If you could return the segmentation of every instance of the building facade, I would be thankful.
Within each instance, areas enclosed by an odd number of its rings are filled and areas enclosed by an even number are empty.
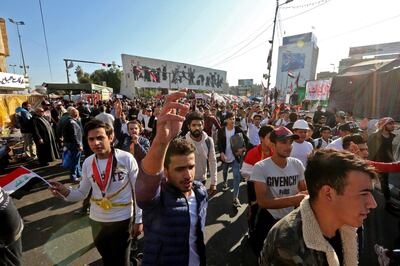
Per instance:
[[[282,94],[290,93],[297,85],[303,87],[305,86],[306,81],[315,79],[318,57],[319,49],[317,45],[317,41],[315,35],[311,32],[302,34],[284,37],[283,40],[283,45],[279,47],[278,60],[278,64],[276,80],[276,87],[280,90]]]

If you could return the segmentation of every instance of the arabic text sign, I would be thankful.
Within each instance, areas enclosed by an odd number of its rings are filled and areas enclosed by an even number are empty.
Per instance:
[[[308,81],[306,85],[306,91],[305,98],[308,100],[327,100],[329,95],[331,84],[331,80],[318,80],[314,81]]]
[[[129,87],[162,88],[182,88],[212,90],[222,90],[223,86],[226,81],[226,71],[224,71],[187,64],[143,57],[122,54],[122,60],[126,82]]]
[[[0,72],[0,87],[14,88],[19,89],[25,89],[25,87],[24,76],[10,73]]]

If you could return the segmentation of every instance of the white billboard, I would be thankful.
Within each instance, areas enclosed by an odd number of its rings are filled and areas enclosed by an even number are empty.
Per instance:
[[[331,86],[331,81],[330,79],[328,80],[322,80],[308,81],[306,85],[305,99],[310,100],[326,100],[328,99]]]
[[[25,80],[23,75],[14,74],[10,73],[0,72],[0,88],[4,88],[21,89],[25,89]]]
[[[226,71],[214,69],[182,63],[143,57],[121,54],[124,74],[121,86],[121,92],[129,97],[132,91],[134,95],[134,88],[157,88],[170,89],[187,88],[195,90],[222,91],[226,82]]]

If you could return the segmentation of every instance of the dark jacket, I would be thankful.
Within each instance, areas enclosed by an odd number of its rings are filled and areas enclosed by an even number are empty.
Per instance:
[[[25,109],[23,109],[18,117],[19,120],[18,123],[20,125],[20,129],[21,133],[32,133],[33,129],[32,118],[32,114],[28,111]]]
[[[137,204],[143,211],[143,221],[145,234],[142,266],[143,265],[187,266],[189,262],[189,246],[190,224],[190,218],[188,201],[181,191],[166,182],[162,174],[156,175],[147,175],[139,165],[139,172],[135,187]],[[194,181],[193,188],[197,202],[198,217],[198,221],[196,230],[197,234],[197,249],[200,260],[200,265],[206,265],[205,247],[204,240],[204,231],[207,207],[207,193],[206,189],[200,182]]]
[[[62,134],[65,146],[70,150],[78,150],[82,145],[82,139],[83,131],[79,121],[75,120],[71,118],[67,121],[65,123],[62,129]]]
[[[24,226],[23,221],[20,216],[17,209],[14,204],[10,196],[0,187],[0,218],[1,222],[0,233],[0,265],[21,265],[22,252],[21,243],[21,237]]]
[[[220,152],[222,152],[226,153],[226,134],[225,129],[226,127],[224,126],[218,130],[218,136],[217,145]],[[234,134],[242,133],[243,138],[244,138],[245,145],[248,149],[249,147],[249,140],[247,136],[239,126],[235,126],[234,128],[235,130]],[[238,160],[240,160],[240,158],[236,156],[234,157]]]
[[[369,154],[368,159],[372,161],[385,162],[390,162],[394,161],[393,156],[393,151],[391,150],[387,150],[383,151],[382,147],[381,149],[382,143],[382,133],[380,130],[376,132],[371,134],[368,138],[367,144],[368,146],[368,150]],[[395,136],[394,134],[390,133],[390,137],[392,141]]]
[[[114,122],[114,126],[115,136],[118,141],[118,143],[115,147],[125,151],[130,152],[131,138],[130,136],[122,132],[121,127],[122,127],[122,123],[120,119],[115,119]],[[150,143],[148,139],[144,137],[140,136],[138,140],[138,142],[134,147],[134,157],[138,163],[145,157],[150,147]]]
[[[139,135],[138,143],[134,145],[134,157],[138,163],[139,162],[146,156],[146,155],[150,147],[150,143],[148,139],[144,137],[140,136]],[[116,148],[119,148],[125,151],[130,152],[131,138],[129,135],[125,134],[124,133],[122,139],[119,139],[118,147]]]

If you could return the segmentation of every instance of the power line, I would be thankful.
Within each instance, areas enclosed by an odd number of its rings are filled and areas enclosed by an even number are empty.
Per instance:
[[[213,66],[211,67],[214,67],[221,64],[228,62],[245,54],[257,48],[262,45],[265,45],[266,41],[264,41],[255,46],[251,48],[240,54],[230,58],[222,62],[220,62],[216,64]]]
[[[292,16],[285,18],[282,19],[282,21],[288,20],[296,17],[311,11],[326,4],[330,1],[332,0],[326,0],[326,1],[314,7],[304,11],[296,14]]]
[[[53,80],[52,71],[51,67],[49,51],[48,46],[47,37],[46,33],[44,20],[42,8],[41,0],[39,0],[40,11],[41,15],[42,24],[44,36],[46,49],[48,64],[50,73],[50,77],[52,81]]]
[[[329,1],[330,0],[318,0],[320,1],[311,2],[306,4],[298,5],[287,6],[283,6],[282,9],[291,9],[306,8],[312,6],[318,5],[324,2]]]
[[[243,43],[249,40],[255,34],[260,30],[266,26],[269,22],[268,22],[266,23],[265,23],[255,31],[251,34],[245,39],[231,46],[225,48],[215,53],[210,55],[206,55],[193,60],[194,61],[203,61],[201,60],[205,59],[207,60],[204,62],[211,61],[215,61],[216,59],[217,58],[221,56],[217,56],[217,55],[222,54],[229,53],[232,49],[237,47]],[[215,58],[215,59],[211,59],[213,57],[217,57]]]
[[[267,28],[258,34],[252,39],[242,47],[238,50],[226,58],[213,65],[212,67],[214,67],[222,63],[226,62],[226,60],[228,60],[233,57],[241,51],[247,47],[257,39],[273,25],[273,23],[271,23]]]
[[[362,26],[358,28],[357,28],[344,32],[334,35],[331,36],[321,40],[319,41],[324,41],[328,40],[344,35],[361,30],[386,22],[390,20],[392,20],[396,18],[400,17],[400,14],[397,14],[397,15],[378,21],[377,21],[373,23]]]

